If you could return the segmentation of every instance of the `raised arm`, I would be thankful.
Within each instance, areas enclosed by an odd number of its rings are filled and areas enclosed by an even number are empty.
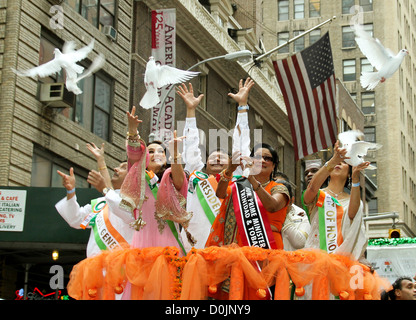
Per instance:
[[[348,208],[348,214],[350,219],[353,220],[355,217],[357,213],[360,206],[361,197],[359,184],[360,182],[360,173],[361,171],[367,169],[370,164],[370,162],[364,162],[359,165],[355,167],[354,166],[352,170],[352,174],[351,178],[352,184],[350,196],[350,200]]]
[[[228,95],[238,103],[238,110],[236,123],[233,135],[233,143],[232,152],[239,151],[243,157],[250,157],[250,133],[248,121],[248,101],[249,93],[251,89],[254,85],[254,81],[248,77],[244,83],[244,85],[242,78],[239,82],[239,90],[237,94],[229,93]]]
[[[58,212],[62,217],[72,228],[81,229],[81,224],[87,215],[91,212],[91,208],[89,204],[81,208],[76,200],[75,184],[76,185],[75,177],[73,168],[71,167],[69,171],[69,175],[57,170],[57,172],[62,178],[62,183],[67,191],[67,196],[58,202],[55,207]]]
[[[113,189],[110,176],[106,165],[104,154],[105,154],[104,147],[104,143],[102,143],[101,149],[97,147],[94,143],[89,144],[88,142],[87,145],[87,149],[93,154],[96,159],[99,172],[101,174],[104,181],[105,185],[103,188],[105,187]]]
[[[334,146],[334,153],[331,159],[323,166],[315,174],[307,187],[303,197],[305,205],[312,203],[317,195],[319,190],[330,174],[336,165],[337,165],[347,157],[345,157],[347,150],[339,147],[339,141],[337,141]]]
[[[219,180],[216,192],[216,196],[221,199],[225,199],[227,196],[227,191],[228,185],[232,178],[233,174],[237,167],[241,166],[242,164],[241,160],[242,161],[241,153],[240,151],[237,151],[233,152],[232,157],[230,158],[226,169],[220,173],[220,180]]]
[[[185,165],[184,171],[191,173],[195,170],[201,170],[204,165],[202,160],[201,153],[199,146],[199,135],[197,126],[196,121],[196,109],[200,102],[203,97],[203,93],[197,97],[194,96],[193,86],[189,82],[189,90],[185,84],[178,85],[177,92],[180,97],[184,100],[186,107],[186,120],[184,129],[183,134],[186,138],[184,139],[183,148],[182,158]]]
[[[127,143],[126,150],[127,148],[128,166],[129,170],[134,163],[140,160],[142,156],[146,149],[146,148],[143,142],[140,138],[138,129],[138,125],[142,122],[135,113],[137,108],[133,105],[131,113],[127,111],[128,126],[127,139]]]
[[[260,199],[265,209],[270,212],[275,212],[280,210],[287,206],[290,199],[289,198],[288,194],[284,193],[278,192],[271,194],[264,189],[255,178],[252,174],[248,178],[248,179],[252,185],[254,190]]]
[[[169,143],[169,150],[170,156],[169,160],[171,163],[171,172],[172,180],[174,185],[177,190],[181,190],[184,182],[184,172],[181,161],[181,155],[179,152],[179,146],[181,142],[185,137],[183,136],[178,138],[175,129],[173,139]]]
[[[76,181],[73,168],[71,167],[69,171],[69,175],[66,174],[58,170],[57,169],[57,173],[62,177],[62,185],[66,188],[67,192],[67,201],[75,196],[75,189]]]

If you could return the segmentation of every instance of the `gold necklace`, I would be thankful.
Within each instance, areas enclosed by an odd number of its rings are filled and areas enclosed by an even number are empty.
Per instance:
[[[264,183],[261,183],[261,184],[263,188],[267,186],[270,182],[270,180]]]

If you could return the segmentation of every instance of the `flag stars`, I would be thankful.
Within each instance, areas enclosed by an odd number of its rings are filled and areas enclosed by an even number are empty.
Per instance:
[[[308,71],[308,75],[311,82],[312,88],[314,88],[331,76],[334,72],[334,68],[332,58],[332,53],[331,48],[329,42],[329,36],[324,36],[317,42],[313,45],[307,48],[300,53],[305,63],[305,66]]]

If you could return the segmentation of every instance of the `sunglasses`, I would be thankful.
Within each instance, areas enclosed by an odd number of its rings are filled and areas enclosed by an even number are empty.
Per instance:
[[[258,160],[262,159],[266,162],[273,162],[273,157],[269,156],[255,155],[254,154],[254,159]]]

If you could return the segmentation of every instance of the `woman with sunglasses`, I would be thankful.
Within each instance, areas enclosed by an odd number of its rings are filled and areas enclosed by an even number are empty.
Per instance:
[[[249,139],[241,140],[242,134],[235,129],[233,139],[233,152],[226,169],[219,174],[219,180],[216,193],[217,197],[223,200],[220,210],[212,225],[210,234],[204,247],[215,246],[225,246],[235,244],[239,246],[255,246],[273,249],[283,249],[282,237],[280,233],[285,217],[290,198],[287,188],[282,184],[278,184],[273,180],[279,161],[277,153],[269,144],[260,144],[255,146],[250,155]],[[233,97],[239,104],[239,113],[248,111],[247,103],[249,90],[252,86],[251,82],[245,83],[247,90],[241,90],[243,85],[240,81],[240,89],[241,97]],[[253,237],[246,232],[255,224],[254,219],[250,220],[243,210],[249,206],[259,208],[251,211],[250,216],[255,212],[255,216],[264,222],[261,226],[256,224],[256,239],[253,243]],[[217,292],[212,294],[213,299],[227,300],[230,281],[226,280],[218,288]],[[251,300],[270,298],[267,293],[265,298],[257,296],[254,288],[249,287],[248,283],[244,281],[244,299]],[[248,129],[248,120],[247,127],[240,128],[241,132]],[[247,195],[247,206],[242,202]]]
[[[242,245],[237,226],[228,226],[227,219],[233,220],[235,225],[233,202],[231,200],[231,189],[228,184],[234,172],[238,166],[244,166],[243,160],[247,161],[246,167],[250,167],[250,174],[247,179],[260,200],[262,205],[267,212],[267,217],[269,221],[276,245],[276,249],[283,249],[283,240],[280,232],[286,216],[286,211],[290,198],[289,192],[283,184],[277,183],[273,180],[279,161],[277,153],[270,145],[263,143],[254,147],[251,153],[252,159],[241,158],[239,153],[235,152],[227,167],[221,175],[216,193],[219,198],[229,200],[223,202],[222,209],[226,209],[225,216],[225,229],[232,229],[233,233],[224,235],[224,239],[213,231],[205,246],[212,245],[226,245],[236,243]],[[218,218],[218,222],[213,224],[213,230],[221,224],[222,219]]]

